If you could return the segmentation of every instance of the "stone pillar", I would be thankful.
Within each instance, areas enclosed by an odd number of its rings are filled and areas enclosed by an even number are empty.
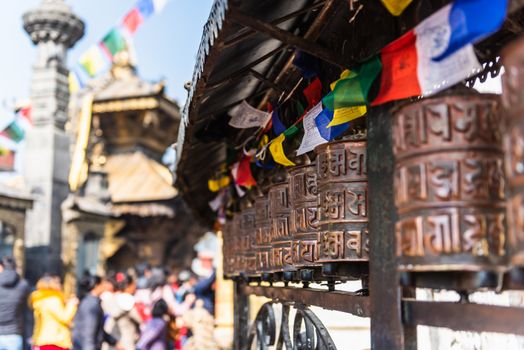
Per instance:
[[[60,248],[61,244],[62,220],[60,207],[69,192],[67,180],[70,162],[70,138],[65,134],[64,126],[67,120],[67,110],[69,99],[67,59],[67,51],[84,35],[84,24],[62,0],[43,0],[40,6],[27,12],[23,15],[24,28],[37,48],[38,54],[33,70],[31,93],[32,114],[34,127],[27,135],[24,169],[24,178],[35,199],[33,210],[28,215],[27,219],[25,243],[26,247],[27,277],[32,281],[45,272],[61,274]]]

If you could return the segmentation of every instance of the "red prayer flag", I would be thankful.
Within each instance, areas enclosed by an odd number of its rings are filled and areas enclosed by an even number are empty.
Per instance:
[[[416,45],[416,35],[414,31],[410,31],[381,50],[381,58],[383,69],[381,79],[381,85],[379,93],[377,97],[372,103],[372,105],[377,105],[391,101],[421,95],[422,90],[419,82],[417,68],[418,70],[418,57]]]
[[[307,110],[311,109],[313,107],[319,103],[322,97],[322,84],[318,77],[313,82],[304,89],[303,93],[306,98],[308,102],[308,105]]]
[[[140,25],[144,22],[144,18],[142,16],[140,12],[137,8],[134,8],[124,17],[123,22],[124,27],[128,30],[130,34],[134,34],[137,30]]]
[[[255,179],[253,178],[250,163],[252,157],[245,156],[239,161],[235,181],[237,185],[242,186],[249,187],[254,186],[257,184]]]

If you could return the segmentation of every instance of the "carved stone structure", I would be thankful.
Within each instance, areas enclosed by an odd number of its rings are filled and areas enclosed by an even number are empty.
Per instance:
[[[503,164],[501,118],[497,96],[466,92],[454,96],[429,99],[403,107],[395,115],[393,127],[394,152],[396,157],[395,198],[399,216],[396,226],[397,254],[400,260],[400,269],[408,271],[476,271],[497,269],[504,261],[506,254],[506,243],[505,182]]]
[[[62,220],[60,206],[68,194],[67,175],[70,162],[70,141],[64,130],[64,126],[67,120],[67,111],[69,99],[67,60],[67,51],[84,35],[84,24],[62,0],[43,0],[40,6],[23,14],[24,28],[38,49],[38,56],[33,68],[31,92],[32,115],[34,126],[28,134],[25,154],[24,175],[25,181],[35,200],[33,210],[28,214],[25,242],[26,246],[27,272],[29,279],[33,280],[44,272],[61,273],[60,249]]]

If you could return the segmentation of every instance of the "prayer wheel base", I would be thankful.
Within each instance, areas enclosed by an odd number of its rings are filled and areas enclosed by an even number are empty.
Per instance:
[[[365,278],[369,275],[369,264],[366,260],[366,262],[342,262],[322,263],[322,274],[324,278],[334,278],[338,280],[359,280]]]
[[[472,292],[482,289],[499,290],[502,282],[502,275],[496,271],[432,271],[428,272],[401,272],[400,276],[401,284],[405,287],[425,288],[451,290],[467,292]]]
[[[524,290],[524,267],[514,267],[507,271],[504,276],[503,289],[506,290]]]

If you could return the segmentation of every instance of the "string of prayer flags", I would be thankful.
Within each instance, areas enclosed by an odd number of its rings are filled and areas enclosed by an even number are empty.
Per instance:
[[[455,52],[466,45],[476,43],[500,29],[505,20],[508,0],[455,0],[452,5],[448,20],[449,32],[451,33],[448,44],[444,51],[436,56],[434,60],[439,61],[448,57]]]
[[[470,44],[460,49],[442,61],[436,62],[432,59],[436,52],[441,52],[443,43],[440,39],[441,33],[446,30],[448,17],[451,9],[451,5],[447,5],[422,22],[413,30],[408,32],[381,50],[381,57],[383,68],[380,91],[376,99],[372,103],[373,107],[390,101],[403,99],[415,96],[428,96],[443,90],[465,79],[481,70],[481,66],[475,54],[473,46]]]
[[[382,64],[377,56],[363,63],[359,68],[352,71],[347,71],[342,72],[340,79],[331,84],[332,91],[327,95],[322,100],[325,107],[332,111],[343,108],[348,107],[360,106],[369,104],[368,96],[370,88],[382,70]]]
[[[349,127],[349,123],[342,124],[330,127],[328,126],[331,122],[333,120],[334,114],[333,112],[326,108],[324,108],[320,114],[315,118],[315,122],[318,130],[322,138],[323,138],[327,141],[331,141],[345,132]]]
[[[248,104],[245,100],[241,104],[230,110],[229,114],[231,117],[229,124],[230,126],[241,129],[244,129],[256,127],[264,127],[267,123],[270,118],[271,118],[271,114],[257,109]]]
[[[292,161],[288,159],[284,152],[283,143],[286,139],[291,137],[296,134],[299,130],[297,126],[292,126],[284,132],[278,136],[270,143],[269,148],[275,162],[282,165],[287,166],[292,166],[296,165]]]
[[[94,45],[81,56],[79,62],[85,71],[90,77],[94,77],[108,66],[108,63],[104,57],[102,50],[99,45]]]
[[[6,128],[2,131],[0,132],[0,136],[1,135],[17,143],[18,143],[23,140],[24,136],[25,136],[25,132],[17,122],[18,121],[14,120],[12,122],[8,124]]]
[[[410,4],[413,0],[382,0],[382,2],[387,9],[392,15],[396,16],[400,16],[403,12]]]
[[[113,60],[114,56],[118,53],[126,49],[127,47],[126,41],[120,30],[117,28],[113,28],[102,40],[101,45],[105,50],[110,60]]]
[[[236,184],[236,185],[243,186],[249,188],[257,184],[255,179],[253,178],[251,169],[250,164],[252,157],[250,156],[244,156],[240,161],[234,164],[231,171]]]
[[[321,136],[316,124],[315,120],[318,115],[322,112],[322,103],[319,103],[310,110],[305,116],[303,120],[304,135],[300,146],[297,151],[297,155],[301,155],[308,152],[314,150],[318,145],[329,142]]]

